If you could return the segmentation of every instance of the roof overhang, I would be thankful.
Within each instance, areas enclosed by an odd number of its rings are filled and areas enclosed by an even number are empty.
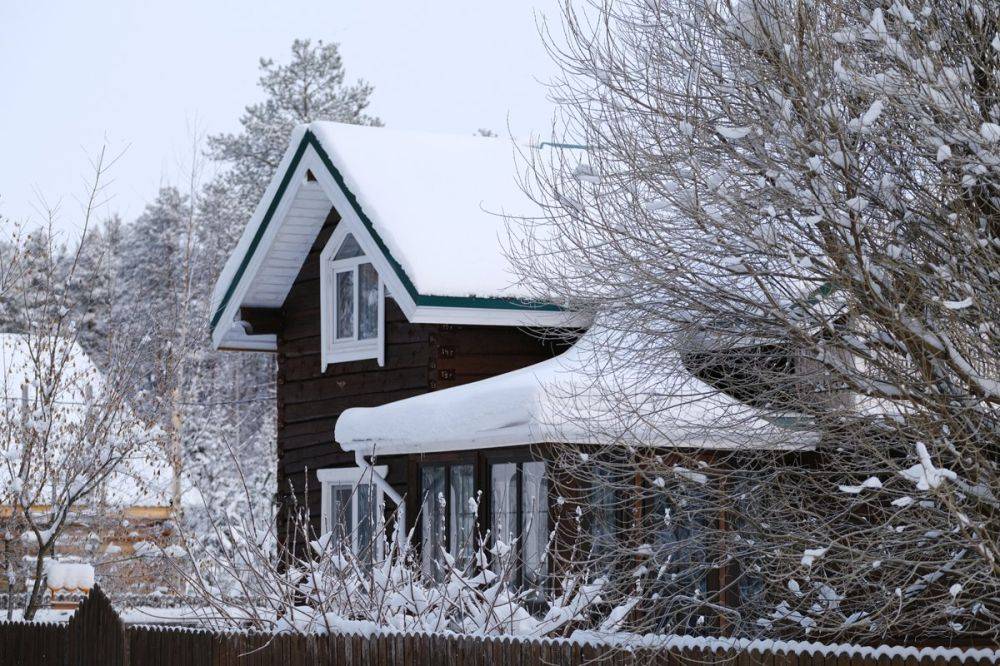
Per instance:
[[[239,308],[246,306],[263,306],[250,291],[267,265],[285,264],[283,277],[270,281],[271,295],[286,295],[331,206],[371,257],[389,291],[409,321],[416,323],[427,323],[537,327],[584,327],[589,323],[585,318],[551,303],[530,302],[516,298],[440,296],[420,293],[379,235],[355,193],[350,190],[340,170],[312,131],[304,129],[300,140],[289,149],[217,284],[210,323],[214,348],[267,351],[276,349],[276,335],[253,335],[239,318]],[[317,207],[319,190],[330,203],[325,212]],[[294,223],[301,225],[289,232],[288,227]],[[296,266],[293,273],[288,272],[289,266]]]
[[[668,449],[793,451],[810,449],[819,442],[814,420],[806,416],[762,411],[707,385],[686,371],[678,357],[665,358],[661,371],[647,374],[627,360],[610,356],[598,340],[603,333],[597,324],[561,355],[521,369],[462,385],[415,396],[374,407],[355,407],[345,410],[336,421],[335,440],[344,450],[373,455],[413,454],[535,445],[558,442],[586,445],[627,445]]]

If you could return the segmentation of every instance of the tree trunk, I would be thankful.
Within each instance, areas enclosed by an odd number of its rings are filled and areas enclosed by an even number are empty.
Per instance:
[[[47,546],[39,548],[35,559],[34,574],[34,580],[31,593],[24,614],[24,620],[29,621],[33,620],[38,609],[40,608],[44,591],[42,584],[45,557],[51,552],[51,545],[54,541],[54,536]]]

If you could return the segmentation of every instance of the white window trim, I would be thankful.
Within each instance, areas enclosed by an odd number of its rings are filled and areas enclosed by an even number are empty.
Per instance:
[[[376,506],[384,509],[384,498],[382,489],[370,476],[370,471],[356,467],[330,468],[317,470],[317,478],[321,486],[321,534],[327,534],[332,530],[330,511],[330,498],[331,487],[336,486],[350,485],[352,489],[351,509],[353,525],[358,526],[358,498],[357,487],[362,481],[370,483],[375,493]],[[358,553],[357,534],[357,528],[351,534],[351,548],[354,553]],[[384,479],[387,473],[387,466],[382,465],[373,467],[375,473]],[[381,540],[377,540],[379,550],[376,554],[379,559],[382,555]]]
[[[386,289],[381,272],[365,237],[355,232],[350,225],[341,220],[321,253],[320,262],[321,314],[321,371],[325,371],[328,364],[368,359],[376,359],[380,366],[384,366],[385,330],[385,303]],[[358,265],[370,262],[378,275],[378,288],[377,336],[369,340],[358,340],[357,335],[360,324],[360,282],[358,278]],[[346,269],[354,269],[354,338],[337,340],[335,326],[336,294],[335,274]],[[348,234],[352,234],[364,252],[363,256],[337,260],[333,259]]]

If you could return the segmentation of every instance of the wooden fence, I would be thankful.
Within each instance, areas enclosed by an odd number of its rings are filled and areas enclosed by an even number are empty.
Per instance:
[[[544,665],[581,666],[585,664],[656,665],[722,664],[780,666],[950,666],[960,663],[977,666],[996,663],[995,656],[960,660],[943,656],[880,656],[774,652],[695,649],[628,652],[608,646],[582,645],[565,641],[545,641],[447,635],[391,634],[368,636],[340,634],[300,636],[221,633],[175,627],[124,626],[106,596],[96,587],[66,624],[24,623],[0,623],[0,666],[189,666],[304,666],[308,665],[351,666],[540,666]]]

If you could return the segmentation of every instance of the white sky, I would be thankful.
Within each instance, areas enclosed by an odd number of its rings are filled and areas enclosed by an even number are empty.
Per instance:
[[[140,2],[136,0],[4,0],[0,5],[0,148],[0,216],[34,225],[44,220],[39,211],[39,193],[51,203],[61,202],[58,227],[69,233],[80,224],[80,200],[91,172],[89,161],[106,142],[111,152],[126,151],[110,175],[108,209],[132,221],[162,185],[181,181],[191,157],[192,124],[210,133],[237,129],[241,108],[257,99],[258,57],[265,56],[287,62],[291,41],[298,36],[340,43],[349,81],[361,77],[376,86],[371,110],[391,127],[468,134],[483,126],[505,134],[548,133],[553,111],[544,82],[550,81],[556,72],[538,34],[536,20],[543,16],[558,27],[556,0],[436,0],[429,2],[390,0],[181,0]]]

